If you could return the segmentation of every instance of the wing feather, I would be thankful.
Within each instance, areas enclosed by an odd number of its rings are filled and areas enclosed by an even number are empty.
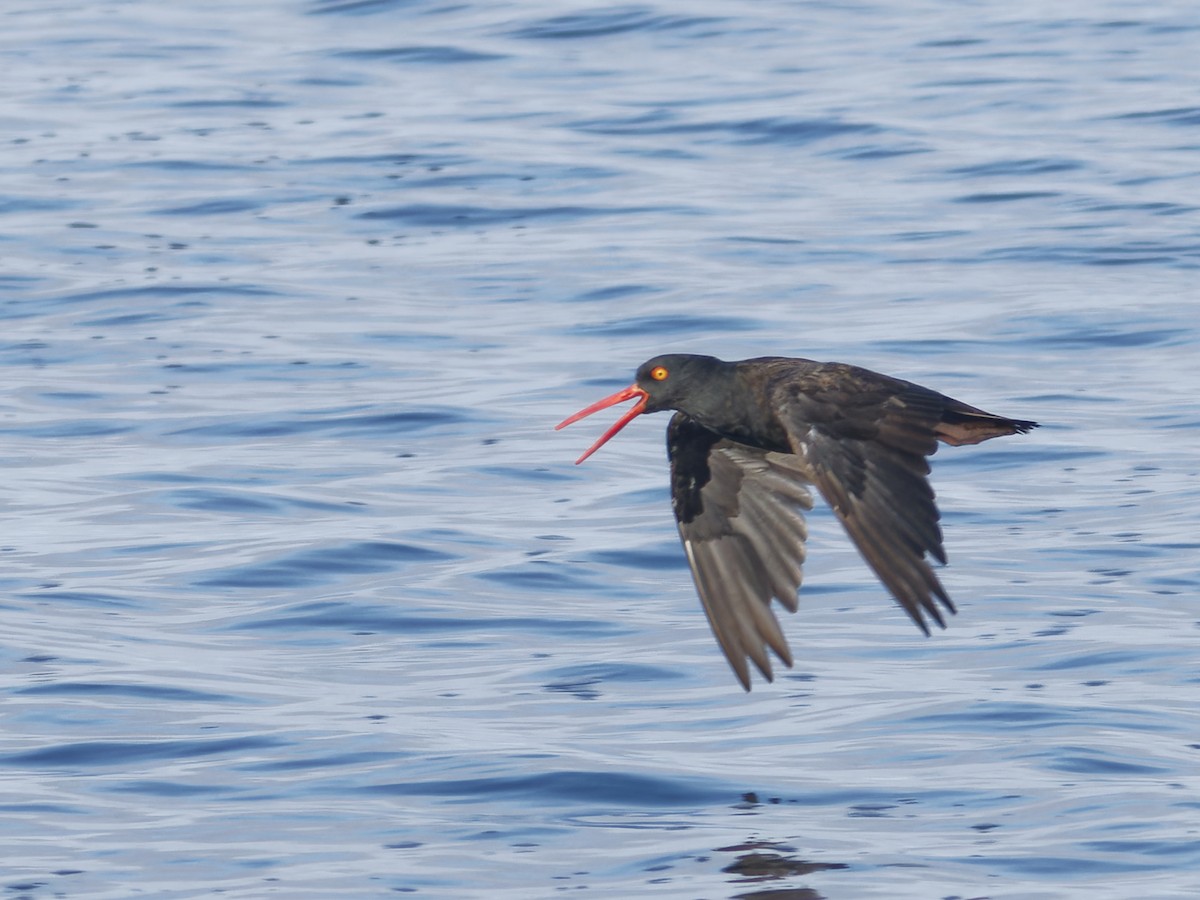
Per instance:
[[[928,634],[927,616],[943,628],[945,624],[939,604],[952,614],[955,608],[925,556],[946,562],[935,494],[927,478],[930,469],[927,457],[936,449],[943,402],[948,398],[909,383],[843,367],[832,367],[818,380],[799,386],[784,386],[785,395],[780,398],[784,425],[796,454],[805,461],[813,481],[834,511],[867,563],[921,630]]]
[[[807,534],[803,511],[813,506],[803,465],[794,455],[761,450],[720,437],[682,413],[676,413],[668,428],[668,451],[671,463],[672,498],[679,529],[700,599],[716,638],[744,689],[750,690],[749,661],[770,681],[773,676],[768,649],[789,668],[794,661],[770,602],[774,597],[790,610],[795,611]]]

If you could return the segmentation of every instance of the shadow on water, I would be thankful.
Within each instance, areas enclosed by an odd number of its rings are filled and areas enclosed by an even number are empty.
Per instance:
[[[739,854],[734,862],[722,868],[722,872],[735,876],[737,882],[760,885],[805,876],[818,872],[848,868],[846,864],[813,862],[796,857],[796,848],[787,844],[761,840],[751,840],[741,844],[718,848],[713,852]],[[826,896],[806,887],[767,887],[731,895],[731,900],[822,900]]]
[[[790,843],[754,837],[738,844],[716,848],[713,853],[723,855],[716,860],[721,863],[727,854],[736,854],[734,861],[722,866],[721,872],[734,876],[733,883],[740,885],[768,885],[775,882],[802,878],[815,873],[848,869],[845,863],[815,861],[799,857],[797,848]],[[825,896],[814,889],[789,885],[780,887],[761,887],[748,891],[731,894],[731,900],[824,900]],[[751,792],[744,795],[743,802],[735,808],[751,809],[761,804],[756,793]]]

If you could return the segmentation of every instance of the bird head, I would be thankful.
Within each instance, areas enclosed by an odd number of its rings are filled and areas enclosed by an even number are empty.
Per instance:
[[[556,431],[596,412],[628,400],[637,400],[635,404],[588,449],[575,463],[580,464],[613,437],[638,415],[672,409],[680,409],[688,390],[707,372],[720,365],[720,361],[712,357],[683,354],[667,354],[648,360],[639,367],[633,384],[577,412],[557,425]]]

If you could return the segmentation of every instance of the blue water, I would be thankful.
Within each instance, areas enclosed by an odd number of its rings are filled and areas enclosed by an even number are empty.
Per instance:
[[[610,7],[537,2],[447,4],[414,0],[176,4],[9,4],[1,13],[0,291],[4,524],[0,576],[0,882],[7,897],[411,897],[900,898],[1190,898],[1200,895],[1200,461],[1200,314],[1200,115],[1194,75],[1200,16],[1194,3],[668,2]],[[825,509],[814,510],[801,611],[784,622],[798,665],[747,696],[737,687],[699,612],[668,508],[662,417],[641,418],[581,468],[571,463],[611,419],[551,431],[562,417],[627,383],[639,362],[663,350],[841,359],[916,380],[991,410],[1044,422],[1035,434],[939,453],[934,472],[951,563],[942,576],[961,613],[926,640],[882,592]]]

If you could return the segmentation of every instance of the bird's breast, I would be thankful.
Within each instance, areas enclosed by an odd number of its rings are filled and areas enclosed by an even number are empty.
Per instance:
[[[725,438],[762,450],[783,453],[791,453],[792,449],[785,429],[776,422],[770,421],[742,422],[727,422],[718,427],[708,426]]]

